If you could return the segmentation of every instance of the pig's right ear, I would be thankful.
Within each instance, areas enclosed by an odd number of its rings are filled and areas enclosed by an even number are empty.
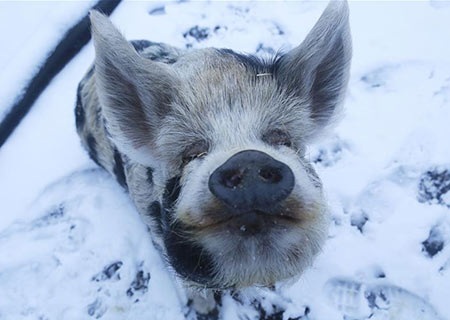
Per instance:
[[[338,1],[330,0],[329,4],[311,31],[300,45],[281,57],[278,63],[277,77],[281,84],[286,88],[288,92],[308,103],[308,110],[310,114],[311,127],[304,130],[304,136],[306,140],[314,138],[322,129],[333,121],[339,113],[339,108],[344,98],[349,76],[352,51],[349,22],[349,11],[347,1],[343,0]]]
[[[131,45],[113,25],[107,17],[96,11],[91,11],[90,16],[93,40],[95,48],[95,77],[96,87],[108,131],[118,149],[133,160],[145,165],[150,165],[152,158],[152,149],[154,149],[155,138],[162,119],[168,112],[173,98],[177,80],[171,69],[167,65],[142,58]]]

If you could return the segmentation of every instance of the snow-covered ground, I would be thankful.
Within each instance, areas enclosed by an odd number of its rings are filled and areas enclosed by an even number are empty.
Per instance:
[[[442,1],[404,2],[350,2],[354,56],[345,116],[334,132],[311,148],[309,155],[323,181],[333,219],[328,242],[312,268],[297,281],[276,286],[275,290],[253,288],[238,294],[224,293],[217,310],[221,319],[307,319],[311,320],[374,319],[404,320],[417,319],[450,319],[450,106],[450,3]],[[73,111],[77,84],[93,59],[93,48],[90,44],[56,77],[21,124],[0,151],[0,319],[181,319],[194,316],[186,305],[186,298],[154,249],[145,228],[127,195],[116,182],[89,160],[76,135]],[[250,53],[270,54],[281,48],[286,50],[300,43],[325,7],[326,2],[227,2],[215,3],[193,2],[169,3],[123,2],[111,18],[129,39],[149,39],[183,47],[226,47]],[[4,112],[67,27],[81,17],[93,2],[72,2],[63,10],[61,4],[0,2],[0,113]]]

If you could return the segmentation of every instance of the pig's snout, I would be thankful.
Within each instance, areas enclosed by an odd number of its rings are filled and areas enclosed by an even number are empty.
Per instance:
[[[264,152],[253,150],[246,150],[235,154],[213,172],[209,179],[209,188],[213,195],[233,210],[240,212],[244,212],[256,210],[266,211],[288,197],[294,188],[295,180],[292,170],[285,164],[276,160]]]

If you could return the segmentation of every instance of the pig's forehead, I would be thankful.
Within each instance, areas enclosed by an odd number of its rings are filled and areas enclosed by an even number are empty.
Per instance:
[[[275,62],[265,61],[254,57],[237,54],[230,50],[204,49],[194,51],[183,56],[173,66],[179,79],[178,95],[176,98],[192,112],[216,111],[222,107],[227,107],[232,109],[250,107],[267,104],[280,95],[280,86],[275,77]],[[264,110],[260,108],[258,112]]]
[[[180,132],[203,135],[212,141],[223,141],[227,139],[240,139],[257,138],[261,133],[270,128],[275,127],[282,127],[292,122],[294,117],[283,110],[285,106],[281,105],[282,102],[275,99],[272,100],[242,95],[239,97],[220,97],[218,93],[210,97],[203,97],[203,100],[194,101],[189,105],[178,105],[173,115],[173,120],[170,125],[183,128]]]
[[[161,134],[164,141],[178,142],[183,145],[196,140],[204,139],[213,144],[235,144],[247,140],[258,140],[265,131],[275,127],[290,129],[307,128],[309,116],[307,109],[302,106],[303,102],[297,97],[288,97],[276,80],[274,75],[270,73],[270,65],[253,61],[247,62],[227,52],[223,53],[214,49],[205,49],[196,51],[180,59],[174,67],[180,79],[177,97],[173,103],[170,117],[165,122]]]

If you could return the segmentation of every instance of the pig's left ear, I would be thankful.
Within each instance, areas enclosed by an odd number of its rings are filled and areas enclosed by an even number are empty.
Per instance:
[[[99,100],[102,107],[102,113],[106,120],[106,124],[110,137],[119,150],[135,161],[145,165],[151,165],[156,152],[155,143],[163,118],[170,112],[172,102],[176,94],[178,80],[172,69],[167,65],[142,58],[132,46],[113,25],[108,18],[96,11],[91,11],[90,15],[93,40],[96,54],[95,61],[95,83]]]
[[[311,31],[300,46],[295,48],[280,58],[276,75],[279,82],[289,93],[307,101],[310,109],[310,116],[313,124],[311,130],[308,130],[306,140],[314,137],[321,129],[332,121],[333,117],[337,114],[337,110],[344,97],[348,81],[351,57],[351,42],[348,15],[348,5],[346,1],[331,1]]]

